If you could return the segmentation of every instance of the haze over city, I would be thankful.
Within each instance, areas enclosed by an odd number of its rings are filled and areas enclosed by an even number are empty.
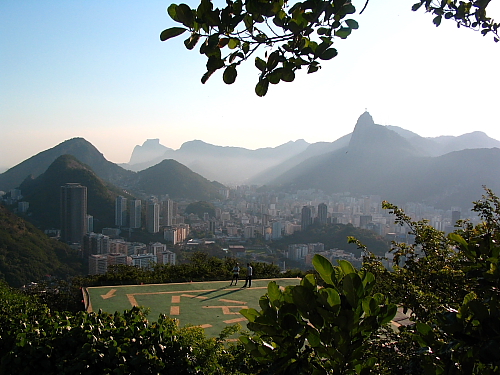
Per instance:
[[[391,0],[380,3],[370,3],[363,14],[354,16],[361,26],[348,38],[335,43],[340,55],[333,60],[323,62],[321,71],[310,75],[300,72],[293,83],[272,86],[264,99],[254,94],[257,73],[252,60],[241,68],[235,85],[225,85],[220,74],[215,74],[204,86],[199,81],[205,70],[205,61],[197,51],[186,51],[182,37],[160,43],[159,35],[162,30],[176,25],[165,12],[171,1],[151,1],[146,3],[89,1],[82,3],[55,1],[48,3],[6,0],[0,3],[0,120],[2,132],[0,139],[0,169],[12,167],[35,154],[73,137],[84,137],[98,148],[108,160],[118,163],[128,162],[134,146],[150,138],[159,138],[162,145],[177,149],[184,142],[197,138],[215,145],[244,147],[250,149],[278,146],[291,140],[304,139],[310,143],[322,141],[331,142],[352,131],[358,117],[367,107],[377,124],[400,126],[424,136],[457,135],[479,130],[496,139],[500,139],[500,125],[496,89],[500,83],[497,67],[500,56],[499,45],[494,43],[491,36],[483,37],[477,32],[457,28],[453,22],[445,22],[438,28],[432,25],[432,15],[411,11],[412,2]],[[499,4],[490,4],[489,11],[494,18],[500,18]],[[359,10],[366,1],[353,1]]]

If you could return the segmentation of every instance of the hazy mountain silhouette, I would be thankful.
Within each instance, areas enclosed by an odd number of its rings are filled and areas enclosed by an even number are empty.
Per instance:
[[[483,132],[477,131],[457,136],[444,136],[424,138],[415,133],[396,126],[386,126],[387,128],[396,132],[402,136],[424,155],[431,156],[440,156],[454,151],[458,151],[467,149],[486,148],[500,148],[500,141],[491,138]]]
[[[143,194],[156,195],[162,195],[167,194],[172,198],[184,198],[196,200],[206,200],[215,199],[220,197],[218,191],[223,185],[216,182],[211,182],[206,179],[175,160],[169,159],[142,171],[137,172],[138,180],[137,184],[134,188],[139,192]]]
[[[319,142],[311,144],[301,153],[292,157],[277,165],[269,168],[257,174],[249,179],[249,184],[264,185],[275,179],[275,178],[310,158],[330,153],[348,146],[352,134],[348,134],[333,142]]]
[[[163,156],[167,152],[174,150],[160,144],[158,139],[148,139],[142,145],[136,145],[132,153],[130,160],[128,164],[131,165],[145,163],[149,162],[151,160],[155,160]]]
[[[118,185],[122,184],[126,180],[132,177],[133,173],[105,159],[103,155],[89,142],[82,138],[74,138],[63,142],[52,148],[39,153],[33,156],[8,170],[0,175],[0,190],[8,191],[13,188],[17,188],[25,179],[31,175],[35,178],[44,173],[47,169],[59,156],[68,154],[73,156],[83,163],[89,165],[96,174],[101,178],[114,184]]]
[[[199,140],[186,142],[177,150],[167,149],[162,155],[145,162],[134,164],[122,164],[123,167],[136,171],[140,171],[150,167],[166,159],[173,159],[188,167],[197,173],[211,180],[216,180],[225,183],[242,183],[247,181],[253,176],[268,168],[294,157],[306,149],[310,145],[303,140],[291,141],[274,148],[263,148],[255,150],[251,150],[239,147],[233,147],[215,146]],[[159,151],[157,144],[145,142],[140,151],[146,146]],[[137,145],[130,160],[137,160]]]
[[[336,151],[310,158],[276,178],[269,184],[289,190],[316,188],[331,193],[348,191],[354,194],[376,194],[387,200],[400,204],[412,201],[419,202],[426,202],[435,206],[448,208],[452,205],[469,204],[482,195],[482,184],[496,190],[500,189],[500,150],[496,148],[490,149],[469,149],[458,151],[437,157],[426,157],[407,139],[389,128],[375,124],[366,111],[359,119],[353,132],[348,146]]]
[[[118,195],[130,197],[128,193],[98,177],[89,166],[82,163],[71,155],[62,155],[53,162],[46,171],[34,179],[28,177],[20,186],[24,200],[30,203],[28,214],[31,222],[42,228],[60,228],[60,188],[67,183],[79,183],[87,188],[88,214],[94,216],[94,225],[97,230],[107,227],[114,226],[114,214],[115,200]]]

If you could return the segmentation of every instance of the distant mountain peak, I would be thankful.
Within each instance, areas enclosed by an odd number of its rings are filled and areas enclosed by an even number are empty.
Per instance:
[[[152,139],[147,139],[142,145],[136,145],[133,151],[130,159],[129,164],[136,164],[144,162],[161,156],[168,151],[172,151],[172,149],[160,144],[160,140],[157,138]]]
[[[143,143],[143,147],[146,146],[155,145],[159,145],[160,140],[158,139],[160,138],[156,138],[152,139],[148,139]]]
[[[360,115],[355,126],[354,131],[366,128],[375,125],[374,121],[372,117],[368,111],[365,111],[364,113]]]

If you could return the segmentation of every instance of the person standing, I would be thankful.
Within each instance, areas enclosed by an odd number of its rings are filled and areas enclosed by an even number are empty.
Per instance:
[[[236,263],[236,264],[233,268],[233,275],[230,286],[232,286],[234,280],[235,284],[234,284],[236,287],[239,277],[240,268],[238,263]]]
[[[249,288],[250,287],[251,287],[253,272],[253,268],[250,263],[247,263],[247,275],[245,281],[245,283],[243,287],[247,287],[247,283]]]

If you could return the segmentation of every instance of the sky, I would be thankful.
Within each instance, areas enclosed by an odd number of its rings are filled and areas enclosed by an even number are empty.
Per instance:
[[[204,86],[200,81],[206,61],[196,48],[189,52],[183,45],[184,35],[164,42],[159,41],[160,31],[176,25],[165,12],[171,1],[94,0],[78,1],[1,0],[0,5],[0,171],[71,138],[82,137],[89,141],[109,160],[116,163],[128,162],[134,147],[151,138],[158,138],[163,145],[177,150],[184,142],[196,139],[216,145],[243,147],[249,149],[278,146],[289,141],[303,139],[310,143],[331,142],[352,131],[359,116],[367,109],[377,124],[399,126],[426,137],[482,131],[500,141],[499,65],[500,59],[500,43],[494,43],[492,38],[445,21],[437,29],[432,23],[433,15],[410,11],[414,0],[371,1],[363,14],[353,16],[361,26],[346,39],[334,42],[339,54],[336,58],[322,63],[322,69],[314,74],[299,71],[294,82],[271,85],[266,97],[257,97],[253,91],[259,74],[251,60],[239,69],[237,81],[232,85],[223,84],[221,72],[215,73]],[[500,0],[490,4],[490,16],[500,20]],[[359,10],[365,1],[355,1]],[[187,0],[193,8],[199,2]]]

